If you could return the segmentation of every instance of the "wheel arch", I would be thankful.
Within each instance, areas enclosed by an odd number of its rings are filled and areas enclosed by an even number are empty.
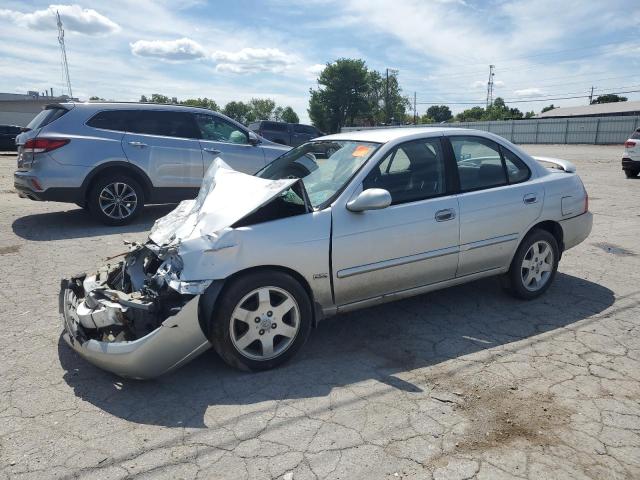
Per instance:
[[[243,276],[258,272],[275,271],[287,274],[296,280],[303,288],[309,297],[312,307],[312,324],[314,328],[323,317],[322,309],[320,305],[316,303],[310,284],[303,275],[291,268],[279,265],[261,265],[246,268],[235,272],[227,278],[215,281],[210,286],[202,296],[199,311],[199,319],[200,325],[205,335],[208,336],[209,325],[209,320],[221,297],[225,294],[225,290],[232,281]]]
[[[140,184],[143,190],[143,201],[147,201],[151,198],[151,194],[153,186],[149,178],[143,170],[136,166],[130,163],[122,161],[115,161],[111,162],[107,162],[96,167],[87,175],[81,187],[82,191],[81,197],[86,203],[90,190],[98,179],[105,175],[116,173],[129,175]]]
[[[537,229],[544,230],[550,233],[556,240],[560,253],[559,261],[562,256],[564,248],[564,233],[561,225],[558,221],[550,220],[544,220],[538,222],[530,227],[520,240],[517,246],[513,251],[509,265],[512,263],[518,249],[522,243],[531,232]]]

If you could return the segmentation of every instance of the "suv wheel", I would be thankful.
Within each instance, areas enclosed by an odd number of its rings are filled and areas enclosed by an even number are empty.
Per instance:
[[[143,206],[143,194],[142,189],[136,181],[125,175],[116,174],[108,176],[100,179],[94,184],[89,193],[87,204],[90,211],[99,221],[105,224],[114,226],[127,224],[135,218],[140,212]]]
[[[536,229],[529,233],[522,242],[515,254],[509,271],[507,275],[507,290],[516,297],[527,300],[533,299],[543,294],[552,283],[556,273],[560,256],[559,248],[555,237],[546,230]]]
[[[266,370],[276,367],[291,358],[305,342],[310,333],[312,322],[312,307],[308,294],[300,284],[288,274],[276,271],[254,273],[234,280],[223,292],[210,324],[210,340],[220,357],[229,365],[247,371]]]

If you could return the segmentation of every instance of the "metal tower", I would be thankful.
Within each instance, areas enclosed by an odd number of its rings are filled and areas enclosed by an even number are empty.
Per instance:
[[[487,85],[487,94],[486,107],[489,107],[493,102],[493,91],[494,81],[493,79],[495,74],[494,71],[495,65],[490,65],[489,68],[490,68],[489,73],[489,77]]]
[[[65,45],[64,38],[64,31],[62,22],[58,11],[56,11],[57,22],[58,30],[58,41],[60,45],[61,51],[61,57],[63,72],[63,76],[66,83],[67,88],[69,97],[73,97],[72,92],[71,84],[69,74],[68,64]]]

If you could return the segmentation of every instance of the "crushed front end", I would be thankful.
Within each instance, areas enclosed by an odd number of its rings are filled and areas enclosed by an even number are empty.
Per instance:
[[[64,325],[64,338],[71,347],[89,362],[121,376],[140,379],[152,378],[174,369],[187,362],[211,346],[200,325],[198,317],[199,296],[212,282],[181,282],[179,278],[181,269],[180,258],[174,250],[160,248],[150,242],[145,245],[133,245],[122,261],[104,266],[94,275],[80,275],[61,282],[59,305]]]

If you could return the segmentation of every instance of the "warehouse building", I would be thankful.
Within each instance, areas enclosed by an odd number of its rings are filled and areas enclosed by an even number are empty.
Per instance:
[[[623,102],[616,102],[610,103],[594,104],[583,106],[554,108],[554,109],[540,114],[535,117],[540,119],[557,118],[586,117],[629,116],[636,116],[640,115],[640,101],[627,101]]]
[[[26,126],[47,104],[67,101],[70,99],[66,95],[55,97],[46,93],[32,92],[26,94],[4,93],[0,93],[0,124],[5,125],[11,125]]]

